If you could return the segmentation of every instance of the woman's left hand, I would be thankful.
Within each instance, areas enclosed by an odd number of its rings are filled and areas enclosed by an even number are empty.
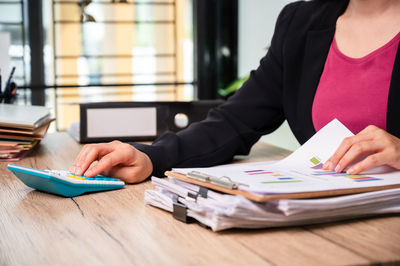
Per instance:
[[[400,169],[400,139],[375,126],[369,126],[356,135],[345,138],[334,154],[324,163],[324,169],[334,170],[337,172],[341,172],[360,156],[366,156],[364,159],[357,163],[347,170],[347,174],[356,174],[377,166],[385,164],[397,169]]]

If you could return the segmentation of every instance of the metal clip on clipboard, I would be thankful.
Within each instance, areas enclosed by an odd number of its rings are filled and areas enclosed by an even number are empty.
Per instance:
[[[192,171],[187,174],[188,177],[204,182],[207,182],[215,185],[230,189],[238,189],[239,185],[242,185],[247,186],[249,185],[238,183],[233,182],[229,177],[225,176],[220,177],[216,177],[209,175],[196,171]]]

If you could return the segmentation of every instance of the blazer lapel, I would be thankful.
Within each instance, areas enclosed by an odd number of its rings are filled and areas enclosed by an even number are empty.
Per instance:
[[[301,142],[303,143],[315,134],[312,118],[312,106],[314,98],[325,63],[335,32],[336,22],[339,16],[344,12],[348,5],[349,0],[343,0],[339,1],[332,1],[327,7],[325,11],[325,15],[321,16],[321,20],[311,29],[307,33],[304,51],[304,56],[302,68],[302,77],[300,81],[299,88],[297,112],[297,118],[300,123],[301,130],[298,131],[302,136]]]
[[[400,79],[400,46],[399,44],[395,61],[393,68],[390,85],[388,98],[387,115],[387,131],[395,136],[400,137]]]
[[[307,35],[305,50],[302,68],[302,77],[300,83],[298,98],[297,114],[300,125],[303,129],[302,131],[304,135],[302,141],[303,142],[309,139],[315,132],[312,119],[312,107],[314,98],[325,63],[335,31],[335,26],[328,29],[309,31]]]

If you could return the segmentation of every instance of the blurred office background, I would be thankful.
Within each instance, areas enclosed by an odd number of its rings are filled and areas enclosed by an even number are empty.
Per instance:
[[[4,45],[8,43],[9,66],[16,66],[15,80],[19,87],[18,103],[47,105],[58,119],[54,129],[65,130],[73,122],[79,121],[79,103],[84,102],[113,101],[189,101],[199,99],[214,99],[223,97],[218,94],[218,89],[226,87],[233,81],[248,74],[251,70],[256,68],[260,59],[266,52],[272,36],[276,19],[283,6],[291,1],[239,0],[34,0],[0,0],[0,42]],[[281,128],[262,140],[289,149],[295,149],[298,145],[285,123]],[[3,84],[9,70],[2,69]]]

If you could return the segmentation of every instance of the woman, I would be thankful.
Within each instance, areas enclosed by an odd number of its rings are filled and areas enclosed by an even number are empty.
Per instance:
[[[365,156],[363,160],[353,165],[347,172],[351,174],[356,174],[372,167],[385,164],[400,169],[400,96],[400,53],[398,48],[400,37],[400,0],[336,0],[296,2],[285,7],[279,16],[270,48],[257,70],[252,72],[249,79],[237,93],[221,106],[211,111],[205,121],[193,124],[188,128],[176,134],[168,133],[162,136],[150,146],[137,144],[128,145],[117,141],[109,143],[86,145],[79,154],[71,170],[76,174],[95,175],[101,172],[131,182],[140,182],[151,175],[162,176],[164,171],[173,167],[193,167],[209,166],[228,162],[236,154],[247,154],[254,143],[263,135],[272,132],[286,119],[299,142],[303,143],[331,120],[336,117],[357,135],[345,139],[333,156],[325,163],[325,167],[341,172],[359,156]],[[97,160],[97,164],[87,170],[92,162]]]

